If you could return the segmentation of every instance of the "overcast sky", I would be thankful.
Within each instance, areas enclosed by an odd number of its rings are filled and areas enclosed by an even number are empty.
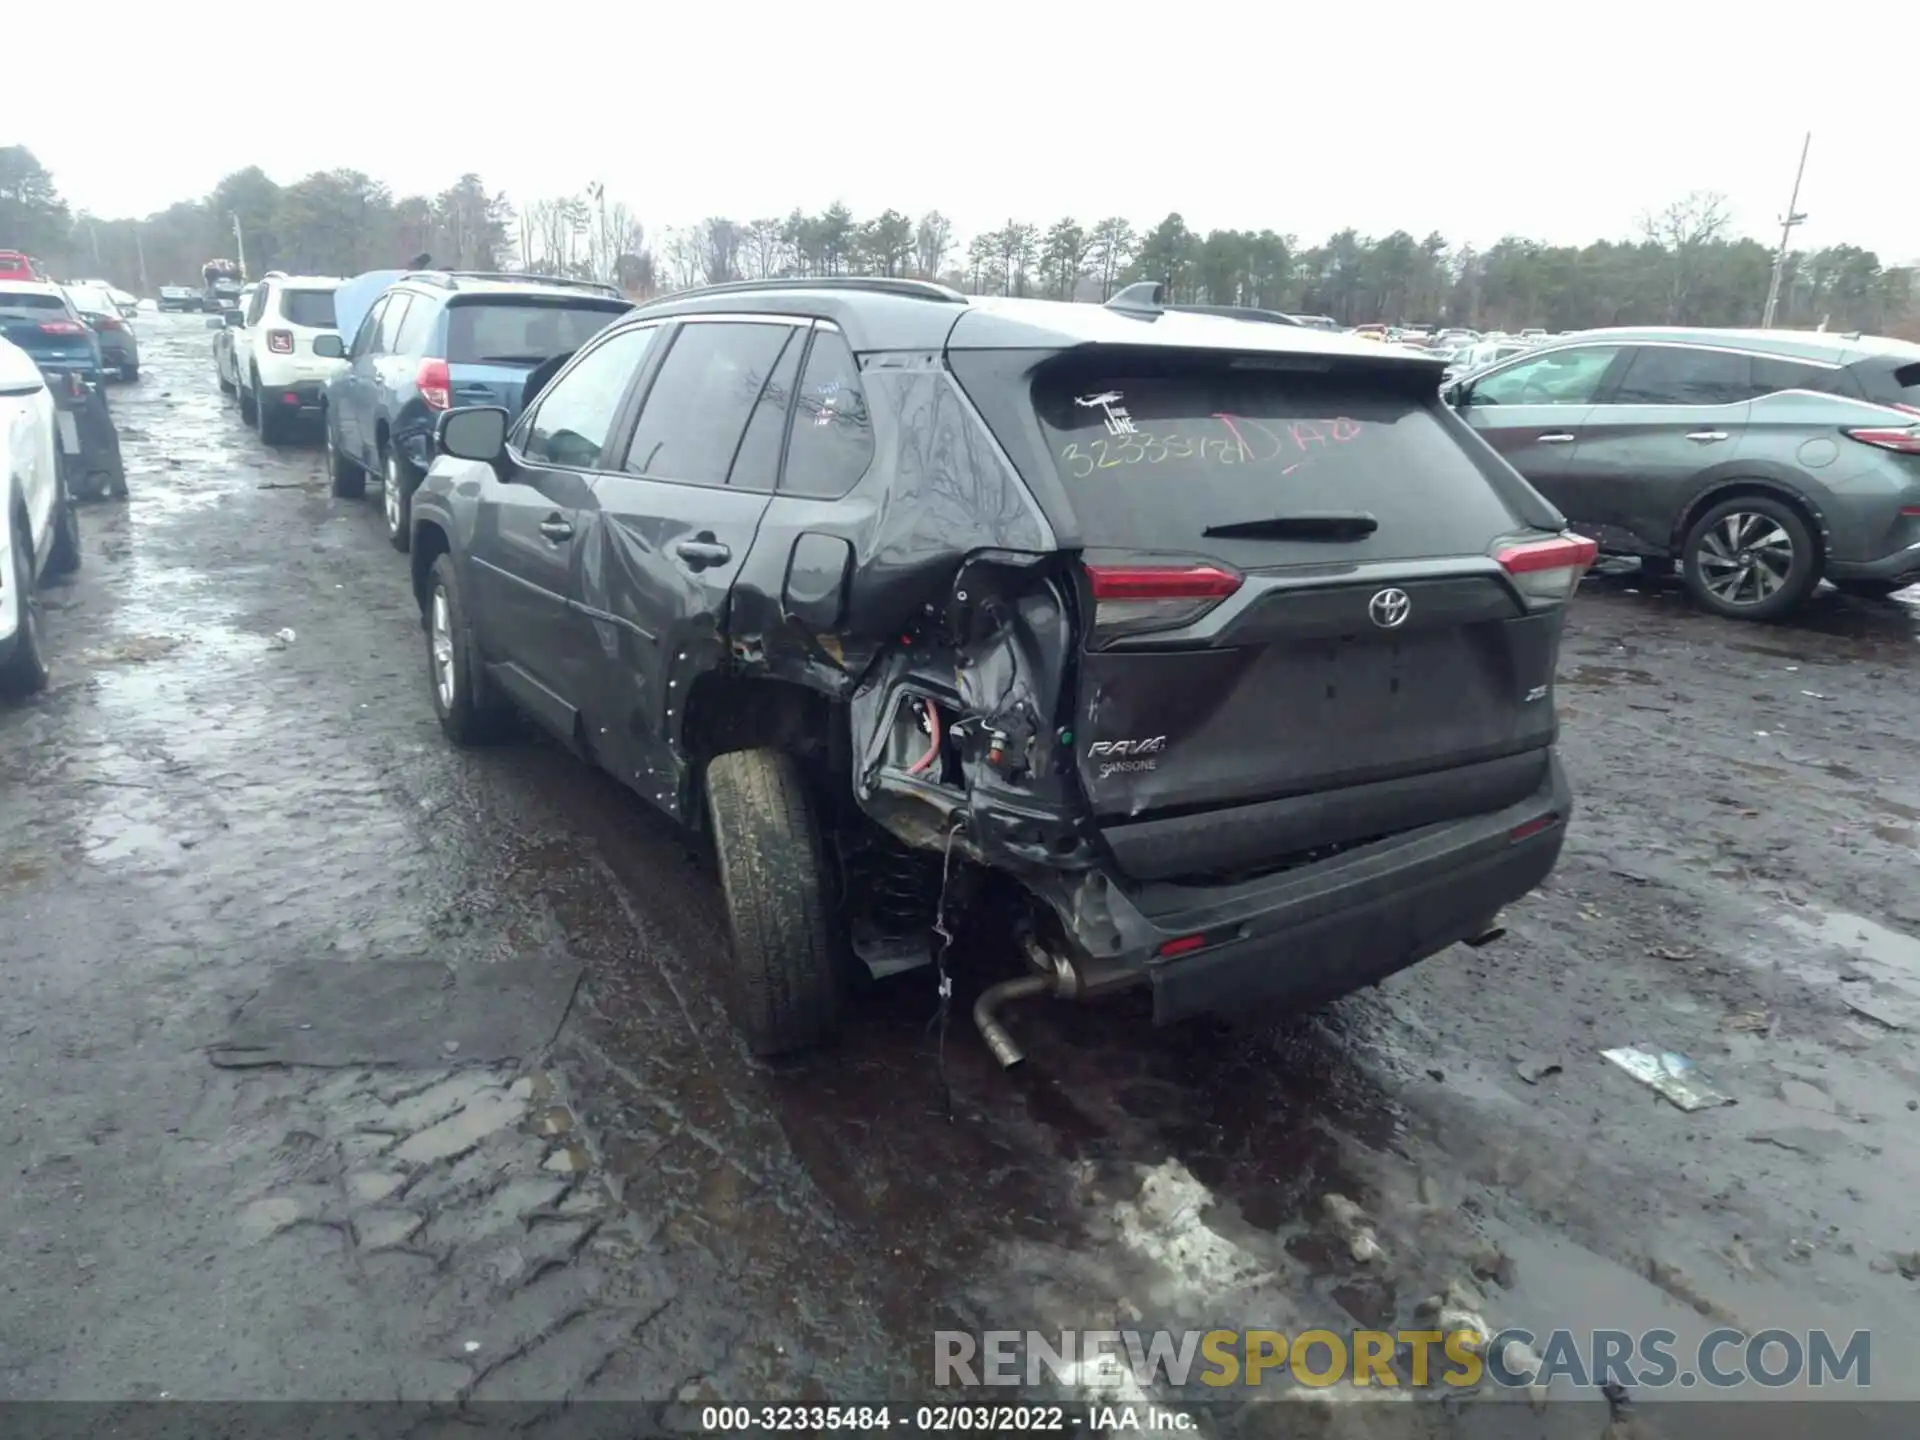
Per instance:
[[[1909,52],[1915,32],[1907,7],[1874,0],[1838,7],[1469,0],[1301,5],[1260,0],[1094,5],[1081,0],[972,0],[967,4],[619,4],[566,0],[441,12],[336,0],[326,4],[204,10],[123,6],[69,64],[10,66],[0,92],[0,143],[25,142],[53,172],[69,203],[102,215],[143,214],[206,191],[226,172],[256,162],[283,184],[317,168],[360,168],[401,192],[434,192],[468,169],[519,202],[603,182],[654,231],[717,214],[743,219],[843,201],[856,212],[945,210],[963,235],[1007,221],[1125,214],[1139,226],[1178,209],[1193,228],[1270,227],[1315,243],[1342,226],[1489,242],[1511,232],[1567,243],[1629,234],[1640,215],[1694,189],[1724,192],[1741,231],[1775,239],[1805,130],[1814,132],[1796,244],[1862,243],[1893,263],[1920,257],[1920,207],[1905,169],[1914,138],[1915,94],[1873,58]],[[82,92],[96,109],[76,119]]]

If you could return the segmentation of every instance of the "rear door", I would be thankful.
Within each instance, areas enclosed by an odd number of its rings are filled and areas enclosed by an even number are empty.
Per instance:
[[[1666,551],[1675,525],[1703,475],[1733,460],[1744,444],[1754,388],[1752,357],[1744,351],[1700,345],[1662,343],[1633,345],[1597,404],[1586,413],[1569,468],[1552,497],[1579,527],[1614,548]]]
[[[1617,373],[1625,348],[1607,343],[1561,347],[1516,358],[1503,366],[1462,382],[1460,412],[1482,437],[1547,498],[1575,519],[1580,518],[1567,502],[1568,481],[1574,472],[1573,455],[1587,418],[1610,375]]]
[[[1152,371],[1072,360],[1035,383],[1035,407],[1084,541],[1090,615],[1073,735],[1081,780],[1121,864],[1142,879],[1270,864],[1299,844],[1331,844],[1510,805],[1540,786],[1555,725],[1549,695],[1560,617],[1528,604],[1494,558],[1503,541],[1552,518],[1535,496],[1477,448],[1424,382],[1401,366],[1358,366],[1343,377],[1274,373],[1196,357],[1189,368],[1156,356]],[[1178,850],[1132,845],[1127,825],[1160,814],[1210,812],[1221,818]]]
[[[616,750],[611,762],[643,792],[663,803],[677,799],[681,765],[671,738],[692,677],[725,663],[730,595],[776,485],[796,372],[805,340],[805,322],[773,317],[683,318],[649,386],[624,461],[595,480],[596,499],[605,519],[586,568],[584,601],[604,657],[594,726]]]
[[[456,406],[498,405],[517,415],[525,399],[523,385],[530,372],[549,358],[577,350],[632,306],[617,300],[486,294],[456,299],[447,307],[444,346]]]

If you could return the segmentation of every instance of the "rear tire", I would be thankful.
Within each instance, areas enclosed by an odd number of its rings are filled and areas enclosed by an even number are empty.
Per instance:
[[[255,393],[253,399],[255,425],[258,436],[263,445],[277,447],[284,437],[285,429],[283,418],[277,408],[258,393],[258,376],[255,380]]]
[[[1835,580],[1833,585],[1842,593],[1852,597],[1871,600],[1884,600],[1899,592],[1912,586],[1915,582],[1909,581],[1854,580]]]
[[[20,592],[16,633],[13,649],[0,669],[0,696],[16,700],[45,690],[50,677],[40,629],[41,608],[33,568],[33,545],[23,518],[16,515],[12,537],[14,577]]]
[[[422,477],[401,452],[397,444],[390,440],[384,457],[383,476],[383,508],[390,544],[401,553],[407,553],[410,546],[410,513],[412,496]]]
[[[235,387],[242,421],[249,425],[256,424],[257,403],[254,395],[236,375]]]
[[[727,1006],[753,1053],[770,1057],[810,1047],[829,1039],[837,1025],[842,992],[829,923],[829,892],[819,830],[804,773],[796,758],[769,748],[726,753],[711,760],[706,773],[708,812],[729,921],[730,944],[722,965]]]
[[[81,568],[82,556],[78,511],[73,504],[63,475],[59,482],[54,519],[54,543],[48,560],[47,575],[58,577],[73,574]]]
[[[423,615],[430,689],[437,718],[447,739],[463,748],[487,743],[502,734],[509,716],[505,705],[488,692],[483,673],[476,666],[456,569],[451,555],[441,554],[432,567]]]
[[[322,415],[326,459],[332,494],[338,498],[358,500],[364,496],[367,473],[338,449],[330,412]]]
[[[1800,607],[1819,583],[1820,562],[1810,527],[1794,508],[1770,496],[1746,495],[1733,497],[1710,508],[1691,528],[1683,546],[1684,583],[1698,604],[1714,613],[1730,618],[1754,621],[1777,621]]]

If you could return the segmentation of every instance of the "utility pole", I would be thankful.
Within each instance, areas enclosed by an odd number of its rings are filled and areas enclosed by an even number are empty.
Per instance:
[[[144,254],[144,243],[140,228],[136,225],[135,230],[136,248],[141,290],[145,292],[150,289],[147,269]]]
[[[1772,328],[1777,310],[1792,230],[1808,217],[1797,210],[1797,202],[1812,137],[1809,131],[1805,138],[1787,211],[1782,220],[1781,241],[1775,257],[1768,295],[1762,319],[1762,328]]]
[[[243,282],[247,279],[246,266],[246,260],[242,227],[237,212],[230,212],[237,251],[237,261],[240,272],[240,277]]]
[[[88,229],[96,272],[104,270],[104,263],[101,257],[97,224],[89,218]]]
[[[594,253],[591,262],[596,279],[611,280],[609,257],[611,242],[608,234],[604,183],[596,181],[588,185],[587,194],[596,203],[598,220],[595,243],[592,247]]]

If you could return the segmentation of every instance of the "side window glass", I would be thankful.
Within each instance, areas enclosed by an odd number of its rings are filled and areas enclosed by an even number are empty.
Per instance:
[[[781,487],[784,492],[831,500],[848,493],[872,464],[875,449],[871,417],[860,381],[857,360],[844,338],[835,331],[819,329],[814,334],[801,382]]]
[[[263,314],[268,293],[268,287],[263,285],[253,293],[244,323],[249,327],[257,325]]]
[[[1829,394],[1850,394],[1841,376],[1842,372],[1828,367],[1773,357],[1755,356],[1751,358],[1753,384],[1750,392],[1753,399],[1791,389],[1806,390]]]
[[[773,491],[779,472],[794,389],[806,341],[806,330],[795,327],[760,393],[733,461],[727,483],[734,488]]]
[[[394,353],[410,356],[424,355],[439,312],[435,305],[424,297],[414,296],[408,308],[405,318],[399,327]]]
[[[1753,383],[1750,357],[1740,353],[1657,345],[1637,348],[1610,403],[1626,405],[1706,406],[1738,403],[1751,397]]]
[[[408,310],[411,297],[403,292],[390,297],[380,326],[375,348],[376,353],[385,354],[401,353],[398,349],[398,337]]]
[[[1473,383],[1471,398],[1472,405],[1513,405],[1592,404],[1607,370],[1620,350],[1613,346],[1582,346],[1540,354]]]
[[[790,325],[749,322],[683,323],[648,393],[626,460],[627,471],[658,479],[710,485],[725,485],[751,414],[794,330]]]
[[[384,311],[389,301],[384,297],[375,302],[364,319],[355,337],[350,353],[354,357],[364,356],[374,352]]]
[[[649,326],[618,333],[589,352],[546,390],[526,430],[524,452],[527,459],[578,469],[601,468],[602,454],[616,415],[657,334],[657,327]]]

